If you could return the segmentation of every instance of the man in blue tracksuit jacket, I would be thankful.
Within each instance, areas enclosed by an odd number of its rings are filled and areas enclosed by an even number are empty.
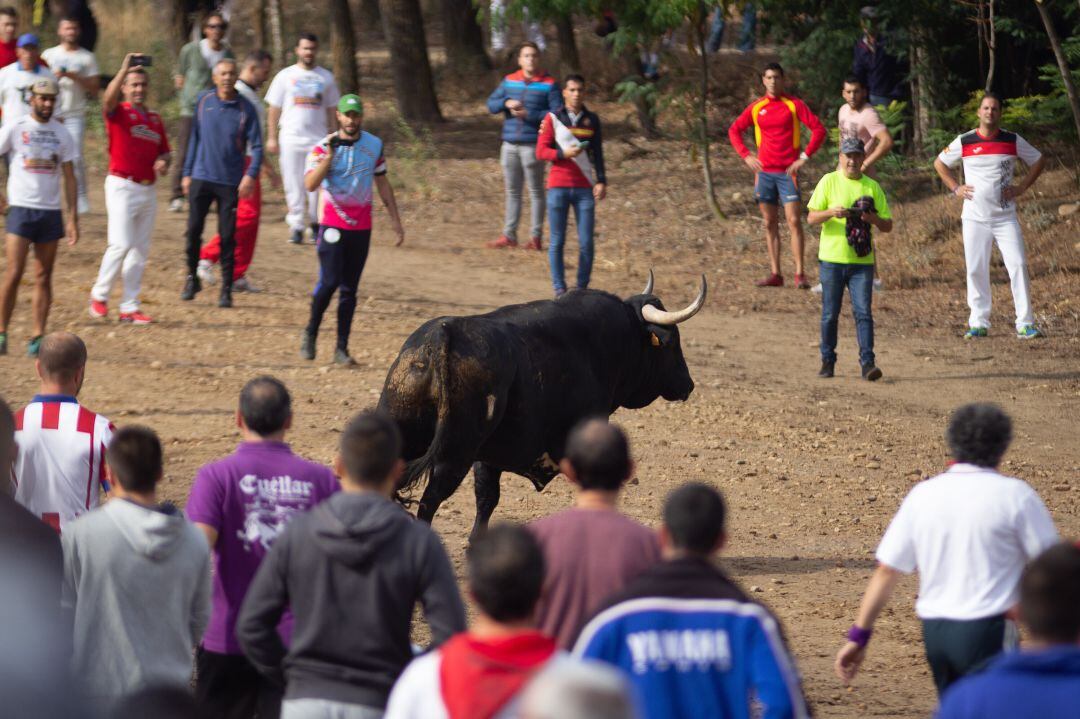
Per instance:
[[[517,247],[517,228],[521,213],[523,180],[528,186],[531,203],[530,239],[526,248],[542,250],[541,239],[545,209],[544,178],[545,163],[536,157],[535,150],[540,123],[548,113],[557,111],[563,104],[560,87],[556,80],[539,69],[539,51],[535,43],[525,42],[520,47],[518,53],[519,70],[506,76],[487,100],[488,110],[494,114],[502,113],[504,117],[500,158],[503,170],[506,196],[504,230],[498,240],[488,243],[489,248]]]
[[[1021,651],[999,655],[982,674],[970,675],[951,686],[944,694],[936,719],[1075,719],[1080,716],[1080,548],[1073,544],[1063,543],[1049,548],[1026,568],[1020,583],[1020,619],[1028,630],[1030,640]]]
[[[692,483],[671,493],[664,506],[664,525],[660,533],[665,560],[644,573],[610,601],[583,627],[573,651],[575,657],[604,661],[623,669],[636,689],[642,719],[795,719],[809,716],[795,663],[788,651],[778,622],[765,607],[752,601],[712,563],[709,557],[724,545],[724,503],[719,493],[708,485]]]

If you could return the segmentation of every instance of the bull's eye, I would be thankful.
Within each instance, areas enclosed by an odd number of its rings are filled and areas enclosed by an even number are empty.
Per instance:
[[[420,371],[426,370],[426,364],[423,362],[414,362],[412,365],[413,369]]]

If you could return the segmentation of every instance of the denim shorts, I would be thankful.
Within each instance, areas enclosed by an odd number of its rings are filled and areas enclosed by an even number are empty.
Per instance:
[[[755,183],[755,198],[757,202],[774,205],[800,202],[801,198],[796,178],[784,172],[758,172]]]
[[[33,243],[46,243],[56,241],[63,237],[65,232],[61,210],[46,210],[12,206],[7,213],[6,224],[6,232],[26,239]]]

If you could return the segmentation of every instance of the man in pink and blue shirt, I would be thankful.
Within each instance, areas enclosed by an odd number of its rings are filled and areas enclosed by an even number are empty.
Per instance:
[[[203,467],[197,475],[186,508],[186,514],[207,537],[213,552],[214,572],[211,618],[197,656],[196,698],[207,716],[236,718],[257,716],[277,719],[283,689],[263,677],[244,656],[235,634],[237,616],[253,577],[277,536],[294,516],[308,510],[337,491],[340,484],[329,468],[295,456],[283,439],[292,422],[291,399],[286,387],[274,377],[263,376],[250,380],[241,391],[237,420],[244,439],[234,454]],[[292,632],[292,616],[286,612],[277,629],[287,643]]]
[[[315,359],[318,328],[334,293],[338,291],[338,321],[335,363],[345,365],[356,364],[348,352],[348,340],[356,303],[356,292],[369,250],[372,224],[373,184],[390,215],[398,246],[404,242],[404,233],[392,188],[388,180],[382,140],[362,129],[363,106],[359,96],[351,94],[341,98],[337,109],[338,131],[326,137],[309,153],[305,175],[305,188],[310,192],[318,191],[317,212],[317,252],[320,264],[320,275],[312,296],[310,319],[302,339],[301,356],[309,361]]]

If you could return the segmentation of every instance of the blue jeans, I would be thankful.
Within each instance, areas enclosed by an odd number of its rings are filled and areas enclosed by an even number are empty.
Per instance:
[[[747,3],[744,8],[738,49],[742,52],[748,52],[754,49],[756,44],[756,29],[757,21],[756,6],[752,3]],[[725,27],[724,7],[718,7],[713,13],[706,45],[707,52],[716,53],[720,48]]]
[[[835,363],[839,316],[845,287],[849,290],[858,341],[860,364],[865,366],[874,364],[874,329],[871,307],[874,266],[867,264],[842,264],[820,261],[819,277],[822,284],[821,355],[823,363]]]
[[[590,280],[594,252],[593,245],[593,234],[595,210],[595,203],[592,188],[548,188],[547,198],[550,232],[549,255],[550,271],[554,290],[566,290],[563,250],[568,222],[569,208],[573,207],[579,242],[579,254],[577,274],[577,288],[587,288]]]

